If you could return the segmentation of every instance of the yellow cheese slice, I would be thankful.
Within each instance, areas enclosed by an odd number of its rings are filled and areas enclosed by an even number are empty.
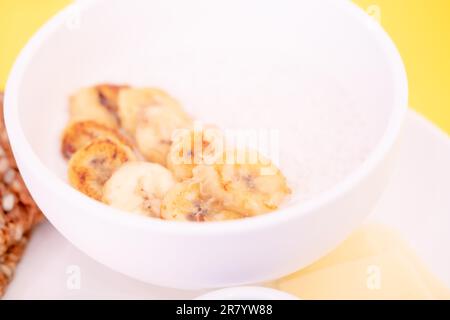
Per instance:
[[[450,290],[438,281],[427,269],[396,232],[384,226],[375,224],[365,226],[355,232],[335,250],[312,265],[293,274],[277,281],[274,285],[279,289],[290,293],[304,299],[450,299]]]

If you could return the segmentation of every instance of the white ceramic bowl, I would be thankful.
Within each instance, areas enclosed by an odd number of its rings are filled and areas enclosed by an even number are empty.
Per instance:
[[[394,148],[407,107],[407,82],[402,62],[393,44],[374,20],[348,1],[331,1],[191,0],[139,1],[82,1],[58,14],[43,27],[24,48],[12,70],[6,89],[5,110],[8,131],[19,168],[32,195],[51,223],[68,239],[86,254],[117,271],[153,284],[186,289],[219,287],[261,282],[281,277],[310,263],[332,249],[368,215],[384,186],[388,175]],[[374,115],[373,122],[379,124],[378,140],[365,161],[353,172],[332,188],[305,202],[291,204],[275,213],[239,221],[199,224],[161,221],[128,214],[108,207],[86,197],[69,186],[66,181],[66,166],[59,153],[59,135],[67,120],[67,96],[79,87],[102,81],[161,86],[181,99],[188,110],[214,120],[240,120],[232,111],[256,103],[261,111],[282,113],[286,119],[300,116],[294,107],[306,93],[300,87],[318,75],[332,75],[340,84],[353,92],[354,103]],[[279,99],[283,88],[289,89],[283,104]],[[324,103],[337,103],[324,94]]]
[[[238,287],[226,288],[209,292],[196,298],[196,300],[299,300],[297,297],[282,291],[270,288],[255,286],[245,286],[243,287]]]

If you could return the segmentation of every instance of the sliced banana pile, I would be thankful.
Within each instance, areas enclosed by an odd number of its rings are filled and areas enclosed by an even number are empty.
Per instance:
[[[161,89],[151,88],[133,88],[126,86],[102,84],[93,87],[83,88],[69,98],[70,120],[62,135],[61,148],[63,157],[68,160],[68,175],[70,184],[84,194],[118,209],[165,220],[194,221],[198,222],[232,220],[258,215],[275,210],[291,192],[281,171],[256,152],[236,149],[225,150],[224,135],[216,126],[198,126],[177,101]]]
[[[224,208],[234,211],[246,216],[253,216],[269,212],[277,209],[284,199],[291,191],[287,185],[286,180],[281,171],[277,168],[269,161],[256,152],[245,150],[234,150],[234,157],[232,163],[225,161],[211,165],[204,164],[196,166],[193,171],[194,180],[199,181],[202,189],[206,193],[211,197],[217,199],[221,199]]]
[[[119,126],[118,109],[118,93],[127,86],[101,84],[96,86],[81,89],[69,98],[70,113],[70,117],[72,121],[92,120],[115,128]]]
[[[97,200],[101,200],[103,193],[103,187],[106,182],[121,165],[129,161],[135,160],[136,157],[131,149],[127,146],[114,139],[100,138],[94,140],[73,154],[69,161],[68,170],[69,181],[76,189]]]
[[[130,147],[132,150],[133,146],[133,142],[117,129],[92,120],[86,120],[84,121],[75,121],[69,124],[65,129],[63,133],[61,150],[64,157],[69,160],[75,152],[84,147],[96,139],[101,138],[107,138],[111,140],[115,140],[118,142]]]
[[[192,120],[184,113],[173,110],[164,106],[149,106],[144,108],[138,113],[138,117],[135,135],[136,142],[139,149],[147,160],[165,165],[167,156],[169,152],[172,141],[172,135],[177,129],[188,128],[192,125]]]
[[[203,192],[202,186],[200,182],[193,180],[187,180],[176,184],[173,188],[171,188],[164,198],[161,209],[161,217],[168,220],[191,221],[201,222],[208,221],[218,221],[242,218],[245,216],[225,208],[220,198],[212,197],[210,194]]]
[[[137,126],[140,112],[146,107],[150,107],[161,106],[171,110],[176,114],[180,114],[185,115],[184,111],[179,102],[162,90],[155,88],[127,88],[120,91],[118,95],[118,112],[122,127],[134,135]]]
[[[174,186],[175,182],[170,171],[158,164],[154,163],[139,161],[133,161],[124,164],[118,169],[104,185],[102,201],[107,204],[122,210],[138,213],[160,218],[161,203],[168,190]]]
[[[220,161],[223,154],[224,146],[224,136],[220,129],[213,126],[203,126],[205,127],[181,130],[177,130],[172,137],[172,142],[166,160],[167,169],[171,170],[177,180],[182,181],[193,177],[193,169],[200,164],[214,164]]]

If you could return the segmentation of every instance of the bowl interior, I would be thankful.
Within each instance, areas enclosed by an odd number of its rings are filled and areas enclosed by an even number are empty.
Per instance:
[[[225,129],[253,130],[276,138],[269,140],[270,155],[282,167],[294,190],[292,205],[330,187],[347,175],[365,160],[385,132],[395,107],[397,84],[391,63],[383,45],[371,31],[372,23],[355,17],[347,7],[352,5],[335,4],[331,1],[217,1],[205,0],[127,1],[109,0],[74,6],[65,12],[65,17],[48,29],[41,43],[31,56],[21,80],[18,101],[20,124],[31,147],[47,168],[66,181],[66,165],[60,154],[60,134],[68,119],[68,96],[80,87],[102,82],[125,83],[137,86],[156,86],[165,89],[179,99],[193,116],[205,122],[215,123]]]

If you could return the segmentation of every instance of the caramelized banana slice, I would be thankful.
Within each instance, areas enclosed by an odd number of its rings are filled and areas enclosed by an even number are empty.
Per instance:
[[[224,143],[224,138],[223,134],[218,128],[211,126],[204,126],[206,127],[195,128],[190,130],[186,129],[177,130],[173,136],[171,145],[166,161],[168,169],[171,170],[177,180],[180,181],[188,179],[192,177],[192,171],[195,166],[201,164],[214,164],[223,153]]]
[[[129,147],[115,140],[102,138],[91,141],[91,143],[80,149],[73,155],[68,164],[68,177],[71,185],[81,192],[97,200],[101,200],[103,186],[113,173],[117,169],[125,162],[135,160],[135,156]]]
[[[160,209],[162,199],[169,189],[173,186],[175,182],[170,171],[158,164],[146,162],[136,162],[124,163],[111,177],[106,183],[103,190],[103,202],[121,210],[142,214],[160,218]]]
[[[124,89],[128,88],[128,86],[124,85],[101,84],[100,84],[95,87],[98,93],[99,101],[104,107],[118,118],[118,102],[119,92]]]
[[[200,182],[202,192],[206,193],[213,197],[222,201],[224,208],[241,213],[247,216],[251,216],[269,212],[277,209],[285,197],[291,193],[285,178],[279,169],[258,153],[253,151],[245,151],[235,150],[224,157],[226,163],[211,165],[200,165],[193,169],[194,179]],[[230,160],[229,154],[233,155]]]
[[[135,132],[137,124],[137,118],[141,109],[150,106],[161,106],[169,108],[175,112],[184,113],[182,108],[178,101],[177,101],[161,89],[153,88],[129,88],[120,91],[118,99],[118,112],[123,128],[133,134]]]
[[[171,144],[172,133],[177,129],[191,127],[192,121],[187,116],[182,113],[176,112],[169,108],[158,106],[149,106],[151,107],[146,107],[141,110],[136,129],[135,137],[138,148],[144,157],[151,162],[156,162],[165,166],[167,157]]]
[[[201,222],[210,221],[219,221],[243,218],[241,214],[228,210],[224,209],[220,201],[202,193],[200,187],[199,183],[192,180],[188,180],[177,184],[172,188],[169,191],[164,198],[161,208],[161,217],[168,220],[189,221]]]
[[[70,110],[70,117],[72,121],[93,120],[112,127],[117,127],[119,123],[117,112],[118,107],[117,106],[118,94],[121,89],[127,86],[120,86],[103,84],[97,86],[80,89],[78,92],[71,96],[69,100]]]
[[[113,140],[115,139],[131,148],[133,148],[131,141],[119,132],[118,130],[92,120],[88,120],[84,121],[77,121],[69,124],[63,132],[61,149],[63,156],[68,160],[76,151],[90,143],[95,139],[102,138],[107,138]]]

